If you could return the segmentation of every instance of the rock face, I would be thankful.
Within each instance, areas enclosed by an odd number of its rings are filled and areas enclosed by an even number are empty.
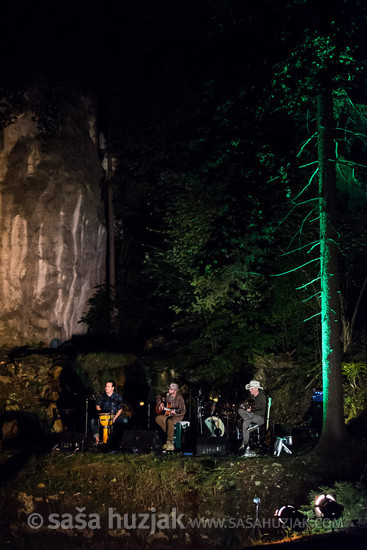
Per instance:
[[[0,147],[0,347],[10,347],[34,343],[48,345],[55,339],[62,341],[69,340],[72,335],[85,333],[87,326],[77,323],[87,308],[87,301],[94,293],[93,287],[105,281],[106,232],[99,183],[103,173],[93,133],[93,120],[84,107],[70,112],[63,128],[59,131],[57,139],[43,140],[30,111],[20,115],[14,123],[2,130]]]
[[[272,404],[270,413],[270,417],[273,422],[277,424],[286,424],[300,426],[310,421],[312,398],[312,377],[304,367],[296,362],[287,354],[270,354],[262,356],[256,356],[254,362],[256,370],[253,377],[261,382],[265,389],[268,396],[272,396]]]

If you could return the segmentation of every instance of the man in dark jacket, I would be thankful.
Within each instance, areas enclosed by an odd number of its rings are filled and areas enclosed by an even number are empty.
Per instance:
[[[112,418],[111,420],[112,424],[119,423],[126,423],[127,419],[124,414],[122,416],[124,406],[122,397],[115,391],[115,382],[112,380],[108,380],[105,385],[105,391],[99,395],[96,401],[96,409],[98,414],[106,413],[110,414]],[[97,420],[93,418],[92,423],[92,434],[96,442],[99,443],[99,428]]]
[[[251,398],[239,407],[238,412],[239,416],[243,419],[242,429],[243,439],[242,444],[239,450],[247,450],[243,456],[255,456],[255,453],[249,449],[248,444],[250,432],[249,430],[250,424],[254,423],[259,426],[264,424],[266,413],[266,397],[262,387],[261,386],[259,381],[255,380],[251,380],[249,384],[246,385],[246,389],[251,393]]]
[[[169,451],[174,450],[174,424],[183,420],[186,410],[185,402],[183,396],[178,392],[179,388],[176,383],[170,383],[169,390],[165,397],[158,397],[156,403],[156,409],[157,415],[155,419],[156,423],[161,427],[166,436],[167,440],[162,449]]]

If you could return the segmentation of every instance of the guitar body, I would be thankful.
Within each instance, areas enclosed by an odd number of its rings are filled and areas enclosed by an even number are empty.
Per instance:
[[[254,400],[253,399],[249,399],[244,403],[239,406],[240,409],[243,409],[253,413],[256,411],[256,405]]]
[[[172,412],[172,410],[175,410],[170,403],[166,403],[165,407],[163,409],[163,414],[167,415],[165,416],[170,416]]]

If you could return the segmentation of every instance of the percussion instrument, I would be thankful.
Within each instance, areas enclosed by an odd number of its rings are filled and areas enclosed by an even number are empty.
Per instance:
[[[110,413],[100,413],[98,417],[99,426],[102,427],[103,443],[107,443],[109,437],[112,431],[113,421],[114,415]]]
[[[222,421],[219,417],[214,416],[210,416],[204,420],[204,422],[210,433],[210,436],[214,436],[219,437],[223,436],[225,432],[225,427]]]
[[[218,403],[212,400],[206,402],[203,408],[203,413],[205,417],[217,416],[219,413],[219,408]]]

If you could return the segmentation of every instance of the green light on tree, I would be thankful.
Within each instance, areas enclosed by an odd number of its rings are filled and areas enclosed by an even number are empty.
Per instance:
[[[320,443],[321,447],[342,443],[346,436],[346,432],[343,413],[342,372],[340,345],[340,306],[338,272],[338,253],[336,241],[336,184],[334,138],[333,132],[335,127],[333,112],[333,103],[330,82],[326,78],[321,84],[318,100],[317,122],[318,126],[318,160],[319,194],[321,295],[322,362],[323,384],[323,429]]]

